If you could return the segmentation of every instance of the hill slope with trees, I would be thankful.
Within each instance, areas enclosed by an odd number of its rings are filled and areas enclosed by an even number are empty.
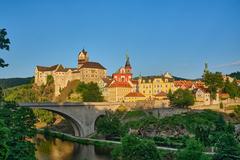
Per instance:
[[[0,79],[0,87],[2,87],[4,89],[14,87],[25,84],[28,84],[32,82],[34,77],[27,77],[25,78],[8,78]]]
[[[228,75],[229,76],[233,78],[237,78],[235,79],[240,80],[240,72],[238,71],[236,72],[234,72]]]

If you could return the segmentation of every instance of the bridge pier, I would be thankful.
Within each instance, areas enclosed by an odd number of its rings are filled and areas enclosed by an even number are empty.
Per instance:
[[[81,131],[80,130],[79,126],[76,126],[78,125],[73,122],[74,121],[69,120],[70,123],[74,131],[74,136],[76,136],[81,137],[82,135]]]

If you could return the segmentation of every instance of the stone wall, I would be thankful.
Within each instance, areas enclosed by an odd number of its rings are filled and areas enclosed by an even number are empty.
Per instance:
[[[171,107],[169,105],[169,100],[149,100],[147,101],[143,100],[145,101],[129,102],[124,102],[123,105],[132,109],[139,108],[145,109],[160,108],[167,108]]]
[[[146,112],[158,118],[162,118],[172,116],[174,115],[181,114],[192,111],[191,109],[187,109],[175,108],[156,108],[154,109],[146,110]],[[200,111],[196,111],[194,112],[198,112]]]

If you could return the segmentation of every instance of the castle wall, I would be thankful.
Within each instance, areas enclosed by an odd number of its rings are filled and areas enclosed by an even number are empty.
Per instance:
[[[47,77],[48,75],[52,75],[52,72],[50,71],[46,71],[44,72],[38,71],[36,68],[35,73],[35,84],[39,85],[37,86],[46,85],[47,81]]]

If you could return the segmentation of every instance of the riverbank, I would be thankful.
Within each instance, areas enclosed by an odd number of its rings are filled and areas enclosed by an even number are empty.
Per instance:
[[[42,134],[50,138],[52,137],[54,138],[58,138],[64,141],[76,142],[77,143],[85,145],[91,145],[105,147],[109,148],[113,148],[117,146],[117,145],[121,145],[121,142],[117,141],[105,140],[97,139],[87,138],[77,137],[69,134],[57,132],[55,131],[46,130],[48,131],[41,129],[37,129],[37,132],[40,134]],[[164,151],[176,152],[180,149],[167,147],[158,146],[157,145],[157,149]],[[212,152],[204,152],[205,154],[209,155],[213,155],[216,153]]]
[[[91,145],[100,146],[104,147],[113,148],[117,145],[120,145],[121,143],[122,142],[114,141],[105,140],[97,139],[87,138],[77,137],[66,133],[62,133],[55,131],[41,129],[37,129],[37,133],[46,136],[46,138],[52,138],[50,137],[57,138],[58,138],[64,141],[67,141],[74,142],[85,145]]]

